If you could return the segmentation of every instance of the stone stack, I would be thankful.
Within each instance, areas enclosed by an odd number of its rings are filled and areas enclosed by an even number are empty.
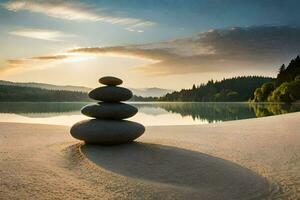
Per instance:
[[[138,111],[136,107],[120,102],[128,100],[132,97],[132,92],[125,88],[117,86],[123,83],[121,79],[114,77],[106,76],[99,79],[100,83],[107,86],[96,88],[89,92],[89,97],[100,102],[88,105],[82,108],[81,113],[94,119],[83,120],[73,125],[70,131],[72,136],[77,139],[85,141],[86,143],[99,144],[117,144],[131,142],[143,134],[145,130],[144,126],[138,123],[130,121],[124,119],[134,116]]]

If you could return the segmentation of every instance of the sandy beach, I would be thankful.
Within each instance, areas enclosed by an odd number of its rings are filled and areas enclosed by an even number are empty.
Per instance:
[[[0,199],[166,199],[300,199],[300,112],[283,115],[202,125],[162,126],[147,126],[145,134],[134,143],[117,146],[99,146],[87,145],[72,138],[69,133],[69,127],[64,126],[11,123],[0,123]]]

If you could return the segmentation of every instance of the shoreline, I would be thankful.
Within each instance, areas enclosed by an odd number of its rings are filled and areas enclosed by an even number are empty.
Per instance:
[[[69,133],[69,127],[60,125],[25,124],[19,123],[0,123],[0,174],[2,178],[0,185],[0,197],[6,199],[43,197],[43,199],[62,198],[67,195],[70,199],[92,198],[113,199],[121,198],[130,199],[138,199],[141,195],[146,198],[180,199],[187,198],[220,199],[229,199],[294,198],[299,198],[300,176],[300,146],[299,142],[300,118],[300,112],[265,117],[209,124],[168,126],[147,126],[145,134],[132,144],[107,147],[102,147],[84,144],[72,138]]]

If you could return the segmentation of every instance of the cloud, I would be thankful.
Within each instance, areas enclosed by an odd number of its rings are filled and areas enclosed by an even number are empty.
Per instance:
[[[124,17],[119,17],[113,16],[111,10],[108,15],[102,8],[102,10],[96,9],[92,6],[75,1],[71,1],[49,0],[45,1],[39,0],[12,0],[2,5],[6,8],[11,11],[15,11],[15,12],[23,10],[32,12],[39,13],[52,17],[67,20],[78,21],[82,21],[103,22],[113,24],[129,25],[131,30],[136,31],[143,31],[136,28],[139,27],[151,26],[155,24],[154,22],[144,20],[136,18]]]
[[[236,27],[224,29],[215,29],[200,33],[194,37],[185,38],[153,43],[133,45],[105,47],[87,47],[71,49],[63,54],[58,54],[53,56],[49,55],[30,58],[24,60],[31,61],[48,62],[56,60],[66,60],[71,59],[76,60],[76,57],[92,55],[92,56],[111,55],[109,54],[125,56],[135,57],[153,61],[149,64],[135,68],[135,70],[151,75],[166,75],[196,73],[219,72],[242,72],[264,71],[275,72],[276,67],[300,53],[300,27],[278,26],[252,26],[250,27]],[[16,59],[10,64],[20,65]]]
[[[41,65],[40,64],[52,62],[57,61],[61,61],[69,59],[71,59],[76,56],[74,55],[56,54],[58,55],[49,55],[32,57],[28,58],[16,59],[12,59],[6,60],[6,64],[0,68],[0,73],[3,73],[8,71],[17,69],[19,70],[21,69],[22,70],[34,68],[38,66],[41,67]]]
[[[13,59],[6,61],[11,65],[20,65],[24,63],[24,61],[20,59]]]
[[[65,37],[69,37],[70,35],[65,34],[59,31],[43,29],[37,29],[21,28],[23,29],[19,29],[9,32],[9,34],[24,37],[36,39],[51,41],[63,41],[64,36]]]
[[[96,47],[80,48],[69,50],[69,53],[78,53],[99,54],[104,54],[117,55],[134,57],[138,57],[145,58],[151,60],[162,60],[170,58],[170,59],[177,55],[170,52],[169,52],[165,49],[155,49],[143,48],[144,46],[133,45],[131,46],[125,46],[105,47]]]
[[[249,27],[236,27],[224,29],[215,29],[203,32],[194,37],[156,43],[110,47],[78,48],[69,51],[71,52],[97,54],[115,54],[129,56],[133,56],[146,59],[155,60],[155,63],[148,65],[139,67],[137,70],[143,71],[149,74],[160,75],[191,73],[218,72],[222,72],[264,70],[274,70],[274,66],[284,62],[288,59],[300,53],[300,28],[287,26],[251,26]]]
[[[23,59],[10,59],[8,60],[4,61],[6,62],[1,63],[0,72],[2,74],[12,70],[17,69],[26,68],[26,61]]]
[[[95,57],[93,56],[84,54],[76,53],[72,53],[72,54],[65,52],[65,53],[50,55],[46,55],[30,57],[26,58],[14,59],[8,59],[0,68],[0,73],[5,72],[12,70],[23,70],[37,68],[45,68],[53,66],[53,64],[55,64],[63,62],[79,62],[87,60],[92,59]]]
[[[23,65],[27,63],[29,63],[33,61],[52,61],[68,59],[69,58],[73,56],[65,55],[61,55],[57,54],[59,55],[51,55],[39,56],[27,58],[19,59],[11,59],[7,60],[7,63],[12,66],[16,66]]]
[[[65,55],[50,55],[48,56],[40,56],[29,58],[32,60],[37,60],[48,61],[57,60],[61,60],[69,58],[71,56]]]

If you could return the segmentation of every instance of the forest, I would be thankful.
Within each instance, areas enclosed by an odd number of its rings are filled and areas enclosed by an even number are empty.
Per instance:
[[[85,92],[72,91],[60,90],[50,90],[38,88],[30,87],[17,86],[7,85],[1,85],[0,88],[0,101],[3,102],[14,102],[18,101],[29,102],[63,102],[70,101],[74,102],[79,101],[90,101],[90,100]]]
[[[252,98],[252,95],[256,88],[263,84],[267,82],[273,81],[273,78],[268,77],[250,76],[244,76],[240,77],[236,77],[228,79],[224,79],[220,81],[215,81],[211,80],[204,84],[199,85],[195,85],[190,89],[182,89],[181,91],[168,94],[160,98],[159,97],[159,101],[173,101],[196,102],[238,102],[247,101]]]
[[[255,102],[294,102],[300,100],[300,58],[298,55],[296,58],[291,60],[287,67],[283,64],[280,68],[276,79],[272,81],[263,84],[255,90],[253,96],[252,101]]]

